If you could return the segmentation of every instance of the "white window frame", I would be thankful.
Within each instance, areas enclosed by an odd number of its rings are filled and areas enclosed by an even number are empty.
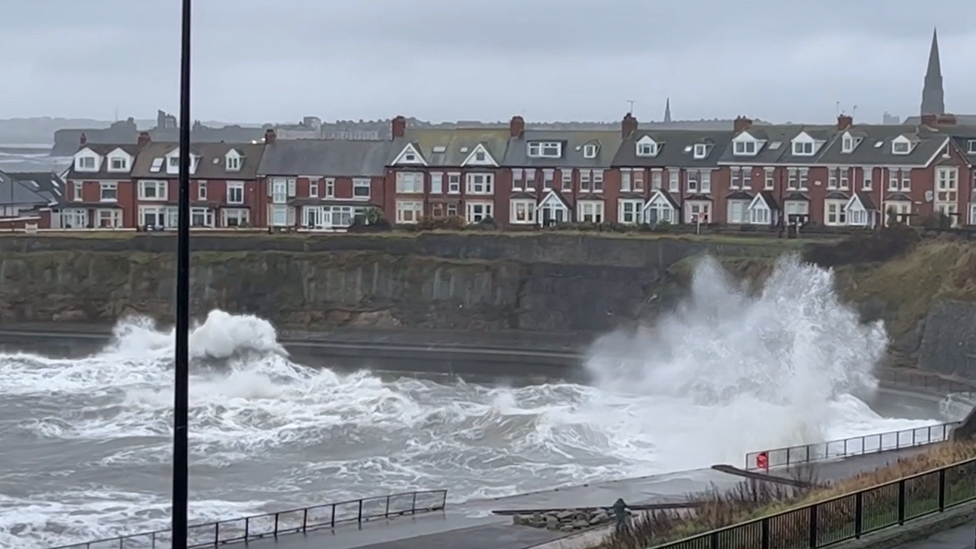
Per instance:
[[[494,185],[494,174],[486,172],[475,172],[466,174],[466,194],[473,195],[493,195]]]
[[[596,145],[588,144],[583,146],[583,154],[584,158],[591,159],[596,158],[597,149]]]
[[[605,205],[602,201],[594,200],[582,200],[578,202],[578,220],[583,223],[594,223],[596,224],[603,223],[605,219]]]
[[[695,144],[694,146],[693,155],[694,159],[704,159],[707,155],[707,145],[703,144]]]
[[[318,198],[320,195],[320,180],[315,178],[310,178],[309,183],[309,198]]]
[[[122,228],[123,212],[117,209],[99,209],[96,214],[95,227],[98,228]],[[101,223],[107,219],[107,224]]]
[[[750,200],[738,199],[737,200],[728,200],[727,215],[728,223],[738,225],[748,224],[749,220],[749,212]],[[741,209],[737,207],[741,205]]]
[[[443,194],[444,190],[443,185],[444,174],[441,172],[430,172],[430,194]]]
[[[97,162],[95,157],[85,155],[87,156],[81,156],[76,159],[76,169],[79,171],[96,171]]]
[[[249,225],[250,221],[249,216],[250,211],[245,208],[221,208],[221,227],[240,227]],[[233,224],[229,223],[232,220],[236,222]]]
[[[906,155],[910,154],[911,150],[911,143],[904,141],[896,140],[892,142],[892,154],[899,155]]]
[[[109,158],[109,172],[127,172],[129,169],[129,162],[128,158],[121,156],[113,156]],[[116,162],[120,163],[116,166]]]
[[[518,225],[534,225],[536,222],[536,213],[537,205],[535,199],[510,199],[510,223]]]
[[[424,173],[413,171],[398,171],[395,176],[396,180],[396,194],[424,194]]]
[[[842,153],[849,153],[853,152],[854,146],[854,139],[849,135],[845,135],[842,139]]]
[[[494,218],[493,203],[485,201],[467,201],[465,209],[466,211],[466,219],[467,223],[472,224],[480,223],[483,220],[488,217]]]
[[[749,223],[755,225],[771,225],[771,211],[764,203],[757,203],[756,207],[749,208]]]
[[[642,220],[644,205],[644,201],[640,199],[618,199],[618,222],[624,224],[639,224]],[[628,212],[628,209],[633,210]]]
[[[775,168],[764,168],[764,190],[773,190],[775,186]]]
[[[750,141],[734,141],[734,155],[756,155],[757,145],[756,141],[748,140]]]
[[[213,209],[204,207],[192,207],[190,213],[190,219],[191,227],[200,227],[213,228],[215,225],[215,217]],[[194,222],[198,216],[202,218],[202,223],[198,224]]]
[[[448,194],[460,194],[461,180],[461,174],[458,172],[451,172],[447,174],[448,186]]]
[[[531,158],[561,158],[562,154],[562,143],[556,142],[539,141],[537,142],[531,142],[527,144],[527,155]]]
[[[632,192],[632,171],[629,169],[620,169],[620,184],[621,192]]]
[[[658,147],[656,143],[638,143],[636,146],[636,155],[639,157],[652,157],[657,155],[657,151]]]
[[[862,191],[873,191],[873,177],[874,167],[862,167],[862,183],[861,187]]]
[[[141,201],[164,201],[168,200],[168,182],[164,180],[140,180],[138,186],[138,199]],[[147,192],[150,188],[153,189],[153,196],[149,196]]]
[[[197,200],[203,201],[207,200],[208,188],[208,182],[205,180],[198,180],[197,183]]]
[[[241,170],[242,164],[242,158],[239,156],[230,155],[226,157],[226,171],[231,172],[236,172]]]
[[[228,182],[227,184],[226,203],[230,205],[243,205],[245,202],[245,191],[244,193],[245,186],[243,182]],[[239,201],[235,195],[239,193]]]
[[[100,182],[100,202],[118,202],[118,182]],[[106,197],[106,193],[108,190],[111,195],[110,197]]]
[[[846,199],[826,199],[824,202],[824,226],[843,226],[847,225],[846,214]],[[834,211],[831,212],[833,206],[835,206]],[[830,219],[833,213],[834,218]]]
[[[424,202],[419,200],[397,200],[395,208],[395,219],[396,224],[417,224],[424,214]]]
[[[325,184],[325,189],[324,198],[335,198],[336,194],[336,182],[335,178],[327,178],[324,180]]]
[[[793,156],[812,156],[814,153],[814,143],[809,141],[795,141],[792,143],[793,147]]]

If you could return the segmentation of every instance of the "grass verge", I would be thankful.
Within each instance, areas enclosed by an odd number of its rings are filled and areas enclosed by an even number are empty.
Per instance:
[[[889,466],[860,474],[826,486],[804,490],[749,480],[728,491],[711,490],[688,498],[704,503],[700,507],[687,510],[667,510],[650,512],[638,515],[627,530],[612,533],[593,549],[644,549],[760,518],[775,515],[767,524],[779,547],[810,546],[810,505],[820,502],[817,532],[818,546],[854,535],[856,492],[862,492],[862,534],[898,523],[898,484],[888,484],[900,479],[922,474],[906,482],[904,518],[909,519],[938,511],[939,469],[964,463],[946,471],[945,505],[952,505],[976,497],[976,485],[973,481],[976,465],[976,442],[941,444],[927,452],[906,457]],[[722,535],[721,546],[733,549],[757,547],[762,525],[759,521]]]

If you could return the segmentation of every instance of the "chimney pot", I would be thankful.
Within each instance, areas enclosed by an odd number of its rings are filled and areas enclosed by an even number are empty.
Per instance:
[[[264,142],[268,145],[273,145],[276,141],[276,131],[273,129],[267,129],[265,133]]]
[[[633,135],[638,129],[638,120],[630,112],[626,113],[621,122],[621,132],[622,138],[626,139]]]
[[[735,119],[734,124],[734,132],[739,133],[746,130],[751,127],[753,121],[745,116],[740,115]]]
[[[921,121],[922,125],[932,127],[936,127],[938,119],[937,115],[933,114],[923,114],[921,117]]]
[[[87,144],[87,137],[86,133],[82,132],[80,136],[80,145],[83,146]]]
[[[139,134],[138,138],[137,147],[141,149],[148,145],[151,141],[151,137],[149,133],[144,131]]]
[[[853,116],[843,114],[838,116],[837,121],[837,127],[838,131],[842,131],[850,128],[853,124]]]

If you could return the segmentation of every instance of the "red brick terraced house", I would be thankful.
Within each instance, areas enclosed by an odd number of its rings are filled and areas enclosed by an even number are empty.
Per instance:
[[[422,217],[441,218],[460,215],[469,223],[477,223],[490,218],[500,223],[508,218],[509,199],[507,186],[502,183],[504,171],[501,166],[509,136],[508,129],[460,129],[407,128],[405,118],[399,115],[392,123],[393,139],[386,164],[387,176],[384,208],[388,220],[395,224],[416,224]]]
[[[950,115],[936,116],[932,115],[922,117],[922,122],[927,126],[938,130],[951,136],[952,142],[950,157],[959,167],[959,187],[960,223],[969,226],[976,226],[976,126],[956,126],[956,117]],[[951,180],[936,173],[936,199],[940,193],[951,192]]]
[[[515,226],[536,225],[547,226],[554,223],[573,222],[601,223],[615,220],[619,185],[610,168],[622,140],[621,132],[600,130],[542,130],[526,129],[524,118],[517,116],[512,118],[507,134],[507,148],[502,162],[507,176],[500,187],[504,192],[505,200],[499,201],[497,219],[503,223]]]
[[[140,136],[138,145],[89,144],[83,133],[80,148],[73,156],[71,165],[65,174],[65,202],[58,211],[52,213],[51,228],[60,229],[112,229],[131,228],[135,226],[135,202],[131,174],[140,147],[147,145],[149,136],[145,133]]]
[[[226,228],[255,226],[256,216],[265,202],[261,198],[257,172],[264,149],[264,144],[198,143],[191,145],[190,188],[191,228]],[[178,182],[180,151],[178,144],[164,143],[149,143],[139,151],[132,173],[134,188],[132,195],[135,226],[155,230],[175,229],[177,225]]]
[[[265,137],[265,149],[258,171],[262,187],[261,195],[267,204],[263,211],[268,224],[274,227],[301,227],[311,230],[345,230],[357,219],[365,219],[369,208],[382,210],[387,202],[385,168],[391,145],[389,141],[320,140],[278,140],[271,129]]]
[[[719,167],[718,160],[730,144],[732,132],[726,131],[666,130],[641,130],[636,120],[629,113],[622,121],[623,140],[612,162],[619,188],[614,221],[625,224],[694,223],[724,222],[724,190],[728,184],[728,171]]]
[[[58,175],[50,172],[0,172],[0,229],[50,229],[52,216],[56,215],[64,201],[64,183]]]

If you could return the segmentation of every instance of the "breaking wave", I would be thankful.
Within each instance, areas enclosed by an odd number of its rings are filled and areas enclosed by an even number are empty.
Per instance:
[[[688,300],[653,327],[607,337],[594,345],[589,366],[596,380],[591,386],[563,383],[517,387],[493,387],[459,382],[447,384],[410,378],[386,381],[366,372],[348,374],[296,365],[278,343],[274,327],[260,318],[214,311],[191,334],[191,513],[195,520],[214,519],[419,488],[449,488],[452,501],[500,496],[561,485],[708,466],[717,462],[740,463],[745,451],[913,427],[930,422],[881,418],[863,402],[877,386],[871,371],[887,343],[881,324],[859,325],[856,314],[837,302],[829,272],[791,260],[782,261],[756,296],[741,289],[712,261],[699,265]],[[0,548],[42,547],[167,527],[170,482],[173,332],[161,330],[150,319],[129,319],[116,326],[112,341],[102,352],[80,359],[58,359],[28,354],[0,355]]]

